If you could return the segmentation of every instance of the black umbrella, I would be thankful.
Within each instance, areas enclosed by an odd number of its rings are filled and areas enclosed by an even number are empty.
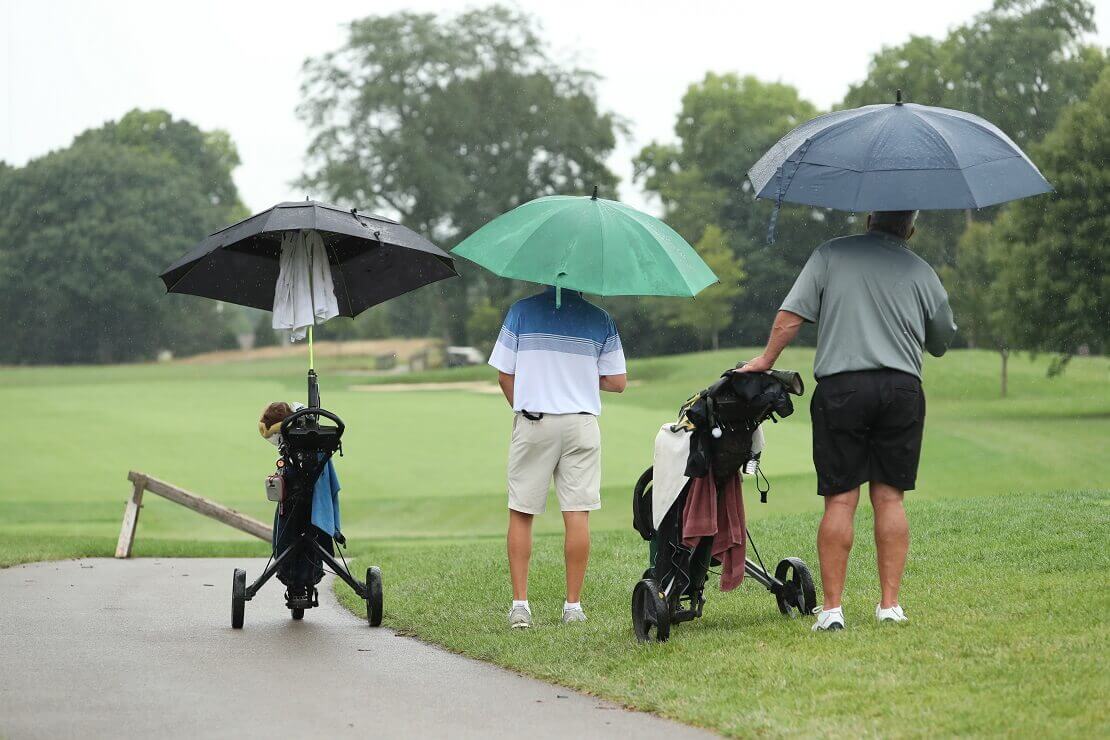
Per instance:
[[[457,276],[452,258],[425,238],[397,222],[377,216],[359,215],[356,209],[346,210],[327,204],[308,200],[282,203],[208,236],[160,275],[169,292],[195,295],[271,311],[280,270],[282,234],[300,230],[316,230],[323,240],[331,267],[332,281],[340,315],[353,317],[370,307],[439,280]],[[312,332],[309,326],[308,405],[319,408],[319,395],[312,358]]]
[[[341,316],[353,317],[370,307],[439,280],[457,276],[452,258],[424,237],[396,222],[379,216],[365,215],[324,203],[307,201],[282,203],[210,235],[165,270],[160,276],[169,292],[195,295],[271,311],[277,284],[282,233],[308,228],[317,231],[323,238],[331,266],[335,293]]]

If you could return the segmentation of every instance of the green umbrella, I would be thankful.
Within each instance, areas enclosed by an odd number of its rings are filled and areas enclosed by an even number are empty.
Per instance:
[[[719,279],[681,236],[661,221],[617,201],[598,199],[596,189],[592,197],[548,196],[528,202],[484,225],[452,250],[454,255],[466,258],[500,276],[605,296],[630,295],[693,296]]]

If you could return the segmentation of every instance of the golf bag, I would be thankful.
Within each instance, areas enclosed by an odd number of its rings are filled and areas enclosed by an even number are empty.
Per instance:
[[[341,440],[346,426],[338,416],[320,407],[315,372],[309,371],[309,407],[291,413],[281,424],[279,474],[282,480],[274,486],[282,490],[275,518],[272,554],[264,571],[254,583],[247,586],[245,570],[235,569],[233,577],[232,602],[232,626],[237,629],[243,626],[245,605],[274,574],[286,587],[286,605],[295,621],[303,618],[305,610],[319,605],[317,585],[323,577],[325,565],[367,602],[367,618],[371,626],[380,626],[382,615],[382,583],[380,569],[374,565],[367,569],[365,584],[352,577],[345,560],[337,561],[332,537],[312,524],[311,515],[316,483],[335,452],[342,454]],[[340,534],[335,541],[344,546],[345,541]]]
[[[704,589],[711,567],[720,564],[712,555],[713,536],[699,538],[692,546],[683,542],[683,517],[694,479],[713,474],[720,497],[730,479],[744,471],[758,475],[758,454],[752,452],[753,436],[762,422],[792,415],[794,407],[789,395],[802,395],[804,388],[800,375],[792,372],[740,373],[734,369],[725,372],[717,382],[691,397],[680,407],[678,421],[670,430],[689,432],[689,452],[684,473],[688,479],[675,499],[654,496],[654,468],[648,468],[638,481],[633,492],[633,527],[649,545],[649,564],[633,591],[632,614],[634,632],[639,641],[667,641],[672,625],[702,617],[705,602]],[[808,567],[797,557],[780,561],[773,576],[768,572],[746,528],[743,533],[757,560],[745,559],[744,573],[773,593],[781,613],[792,616],[807,613],[816,603],[815,587]],[[654,516],[657,501],[666,505],[661,517]],[[769,486],[759,490],[764,503]]]

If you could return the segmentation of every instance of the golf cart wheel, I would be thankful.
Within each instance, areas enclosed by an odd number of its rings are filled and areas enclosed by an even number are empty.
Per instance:
[[[383,607],[383,595],[382,578],[380,568],[376,566],[372,566],[367,569],[365,582],[366,586],[367,618],[370,627],[379,627],[382,621]]]
[[[302,620],[305,613],[305,609],[301,608],[292,608],[290,610],[291,616],[293,620]]]
[[[776,579],[783,583],[783,587],[775,593],[778,608],[782,614],[793,617],[809,614],[816,604],[816,595],[814,582],[810,569],[800,558],[786,558],[777,565],[775,573]]]
[[[241,569],[235,569],[233,576],[232,599],[232,627],[235,629],[242,629],[244,622],[245,607],[246,595],[246,572]]]
[[[652,641],[664,642],[669,638],[670,628],[670,607],[655,580],[643,579],[635,585],[632,600],[632,617],[634,632],[639,643]]]

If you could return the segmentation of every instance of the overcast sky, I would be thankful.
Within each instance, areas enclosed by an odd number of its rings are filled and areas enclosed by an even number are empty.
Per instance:
[[[306,2],[205,0],[183,2],[52,0],[0,0],[0,159],[16,165],[69,143],[78,132],[118,117],[132,108],[162,108],[204,127],[229,130],[243,161],[234,176],[246,205],[254,211],[305,195],[289,184],[301,173],[308,134],[295,115],[303,60],[340,46],[344,39],[344,23],[355,18],[401,10],[452,12],[485,4],[466,1]],[[870,55],[884,46],[904,42],[911,33],[939,36],[992,4],[989,0],[857,0],[794,2],[743,0],[628,0],[521,0],[514,4],[538,17],[555,57],[589,67],[603,76],[598,89],[601,106],[627,119],[631,134],[614,153],[610,164],[621,177],[621,197],[629,203],[654,210],[631,179],[630,158],[648,141],[672,139],[674,118],[686,87],[709,71],[732,71],[796,85],[803,96],[823,108],[841,99],[849,84],[864,77]],[[1110,0],[1096,1],[1099,33],[1094,42],[1110,45]]]

